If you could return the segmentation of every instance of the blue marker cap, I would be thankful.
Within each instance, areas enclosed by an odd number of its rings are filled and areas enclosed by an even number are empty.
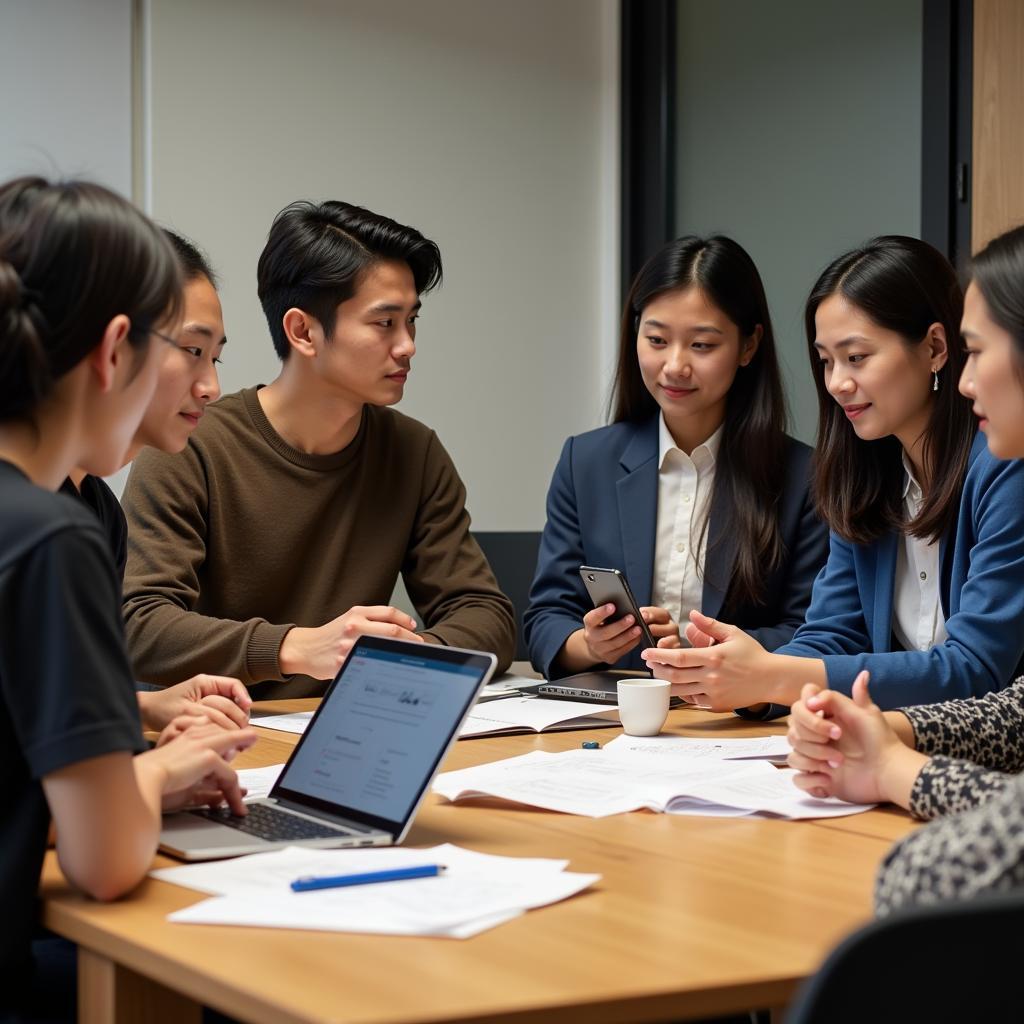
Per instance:
[[[595,740],[584,740],[581,745],[583,749],[600,749],[600,743]]]

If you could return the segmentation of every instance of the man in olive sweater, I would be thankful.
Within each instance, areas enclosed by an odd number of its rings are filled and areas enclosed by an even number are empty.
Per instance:
[[[275,220],[258,266],[258,291],[283,370],[272,384],[227,396],[207,409],[185,452],[171,456],[147,448],[135,461],[122,499],[129,522],[129,550],[124,589],[126,631],[137,678],[163,686],[202,671],[237,676],[263,698],[320,695],[359,634],[367,633],[493,651],[505,668],[514,652],[514,613],[471,534],[463,483],[433,430],[387,407],[401,400],[413,353],[420,296],[441,281],[438,247],[417,231],[348,203],[297,203],[286,207]],[[425,627],[387,604],[400,572]]]

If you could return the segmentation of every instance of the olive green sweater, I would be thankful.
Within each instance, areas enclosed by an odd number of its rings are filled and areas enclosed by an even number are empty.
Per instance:
[[[322,694],[325,684],[305,676],[282,677],[278,660],[282,640],[292,625],[319,627],[355,605],[388,605],[399,573],[424,624],[423,636],[445,644],[495,652],[502,671],[514,652],[514,616],[470,530],[463,483],[433,430],[391,409],[366,406],[357,436],[341,452],[312,456],[294,449],[273,430],[252,387],[226,397],[209,408],[184,452],[174,456],[146,449],[135,461],[122,499],[129,523],[129,552],[124,584],[124,611],[128,644],[138,680],[167,686],[201,672],[236,676],[263,698]]]

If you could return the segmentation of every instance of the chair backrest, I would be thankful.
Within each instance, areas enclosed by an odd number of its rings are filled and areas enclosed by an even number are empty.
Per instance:
[[[1024,964],[1024,893],[1017,892],[907,910],[875,922],[850,935],[830,954],[820,969],[800,990],[786,1019],[787,1024],[880,1024],[890,1021],[971,1024],[975,1022],[1024,1020],[1024,990],[1016,973]]]
[[[482,532],[474,531],[473,535],[479,544],[492,568],[500,588],[507,595],[514,605],[516,617],[517,637],[515,659],[526,660],[528,656],[523,633],[523,614],[527,606],[530,587],[535,573],[540,540],[540,532]]]

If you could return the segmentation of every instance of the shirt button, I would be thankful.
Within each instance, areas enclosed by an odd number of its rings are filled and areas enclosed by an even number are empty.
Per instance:
[[[677,543],[676,548],[677,552],[681,553],[685,552],[686,548],[685,544],[681,543]]]
[[[683,499],[684,503],[690,503],[691,499],[689,494],[685,494]]]
[[[921,580],[923,581],[927,580],[927,572],[923,571],[921,571],[919,575]]]

